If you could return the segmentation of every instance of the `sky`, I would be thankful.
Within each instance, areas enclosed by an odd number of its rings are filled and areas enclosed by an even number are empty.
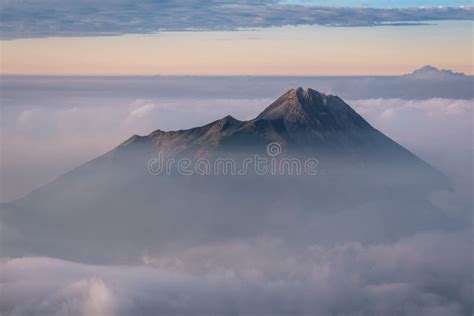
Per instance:
[[[439,6],[453,6],[472,5],[472,1],[468,0],[453,0],[449,1],[443,0],[335,0],[337,1],[329,0],[284,0],[283,3],[294,4],[309,5],[332,6],[346,6],[365,7],[388,8],[420,7]]]
[[[409,72],[427,63],[472,75],[473,1],[356,1],[352,0],[332,1],[278,1],[272,0],[250,1],[223,0],[178,2],[172,1],[73,1],[48,0],[44,1],[26,0],[22,1],[3,1],[0,28],[2,74],[67,75],[253,75],[293,75],[297,76],[330,75],[397,75]]]

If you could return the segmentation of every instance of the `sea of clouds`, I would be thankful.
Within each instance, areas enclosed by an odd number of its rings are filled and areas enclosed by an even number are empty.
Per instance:
[[[356,241],[338,244],[331,247],[316,245],[296,251],[279,240],[242,240],[196,247],[174,255],[158,257],[145,256],[141,266],[95,266],[42,257],[5,259],[1,262],[2,280],[2,295],[0,299],[0,311],[8,315],[181,315],[185,314],[206,315],[438,315],[471,315],[473,308],[472,241],[472,229],[458,232],[438,232],[418,234],[395,242],[365,245]]]

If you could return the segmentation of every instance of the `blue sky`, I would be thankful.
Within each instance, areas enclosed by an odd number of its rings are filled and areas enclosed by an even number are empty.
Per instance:
[[[6,39],[31,38],[61,36],[95,36],[133,34],[147,34],[166,31],[185,31],[189,30],[210,31],[226,31],[238,29],[292,25],[361,26],[376,26],[389,22],[414,23],[422,23],[426,21],[453,20],[473,20],[473,6],[459,7],[473,1],[460,0],[446,1],[436,0],[366,1],[345,0],[339,1],[317,0],[313,1],[301,0],[264,0],[253,1],[247,0],[211,0],[207,1],[193,0],[184,1],[162,0],[147,0],[141,1],[127,0],[107,1],[91,0],[84,1],[60,0],[25,0],[21,1],[7,1],[2,4],[0,27],[0,37]],[[331,7],[319,7],[323,5]]]
[[[452,0],[448,1],[444,0],[335,0],[283,0],[282,3],[302,5],[329,6],[345,6],[362,7],[385,8],[405,8],[409,7],[432,6],[451,6],[449,7],[465,5],[472,5],[474,1],[468,0]]]

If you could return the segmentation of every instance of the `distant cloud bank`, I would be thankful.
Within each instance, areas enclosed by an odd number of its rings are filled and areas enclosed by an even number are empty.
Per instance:
[[[451,233],[439,232],[420,234],[392,243],[365,244],[350,242],[330,247],[315,245],[297,252],[280,240],[233,241],[196,247],[174,255],[144,258],[144,264],[139,266],[94,266],[48,258],[31,258],[3,259],[0,264],[5,279],[0,300],[0,312],[10,315],[147,315],[167,314],[207,315],[211,314],[228,315],[304,315],[308,314],[327,315],[471,315],[473,308],[472,287],[470,230]]]
[[[64,36],[88,36],[138,34],[146,34],[164,31],[179,31],[236,30],[244,28],[254,28],[291,25],[361,26],[376,26],[388,24],[397,25],[408,25],[419,24],[427,21],[448,20],[473,20],[473,6],[443,7],[398,8],[340,7],[305,6],[300,4],[290,4],[272,0],[249,1],[245,0],[218,0],[204,1],[192,0],[184,2],[178,2],[170,0],[154,1],[149,0],[140,2],[131,0],[105,1],[90,0],[86,1],[34,0],[25,0],[21,1],[3,1],[2,6],[0,33],[2,39],[10,39]]]

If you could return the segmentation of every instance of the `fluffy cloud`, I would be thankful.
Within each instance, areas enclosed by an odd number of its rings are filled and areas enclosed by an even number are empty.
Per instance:
[[[144,117],[154,110],[156,108],[155,104],[152,103],[145,100],[137,100],[131,105],[134,109],[130,111],[130,118],[135,118],[139,119]]]
[[[467,100],[436,98],[421,100],[411,100],[378,98],[374,99],[347,101],[372,124],[383,132],[443,171],[456,176],[466,176],[466,170],[472,169],[471,162],[473,158],[471,148],[472,140],[472,124],[474,117],[473,107],[474,100]]]
[[[389,109],[393,113],[400,111],[410,112],[414,113],[417,111],[424,112],[429,116],[439,116],[444,117],[447,115],[468,115],[472,112],[473,100],[452,99],[438,98],[434,98],[422,100],[411,100],[397,99],[395,98],[391,99],[377,98],[379,99],[355,100],[352,102],[357,105],[358,110],[362,113],[366,113],[375,110],[384,113]]]
[[[0,31],[3,39],[57,36],[83,36],[152,33],[160,31],[207,30],[232,30],[240,28],[248,28],[291,25],[314,24],[336,26],[366,26],[381,25],[388,22],[398,25],[418,23],[423,21],[444,20],[472,20],[472,7],[398,8],[390,9],[359,7],[332,7],[310,6],[286,4],[275,0],[250,1],[246,0],[224,0],[200,1],[196,0],[181,2],[168,0],[154,1],[132,1],[128,0],[112,1],[68,1],[50,0],[46,1],[24,0],[22,1],[7,1],[3,3]]]
[[[364,244],[353,242],[330,246],[315,245],[299,250],[278,240],[242,240],[201,246],[165,256],[147,256],[142,266],[93,266],[47,258],[29,258],[7,259],[2,262],[0,310],[6,315],[123,315],[138,314],[142,315],[171,314],[242,314],[251,315],[272,314],[365,315],[369,314],[388,315],[470,315],[473,311],[472,291],[473,287],[471,246],[472,231],[421,234],[389,244]]]

